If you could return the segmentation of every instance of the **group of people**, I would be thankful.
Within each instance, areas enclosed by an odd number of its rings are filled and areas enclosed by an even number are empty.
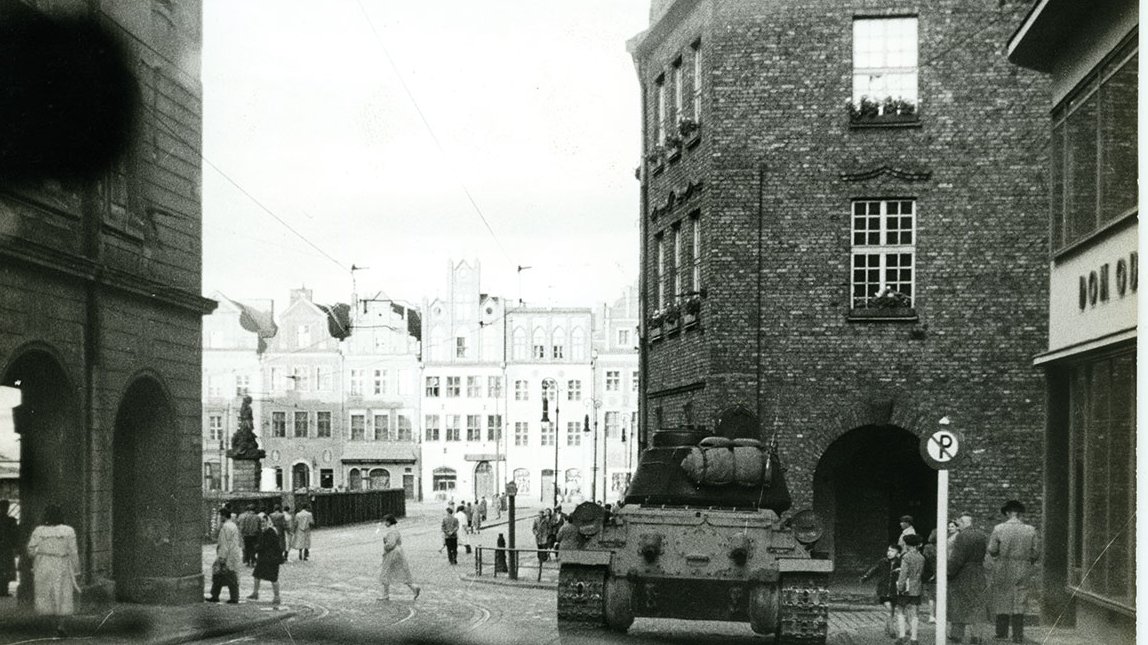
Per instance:
[[[568,537],[562,534],[563,528],[569,524],[560,504],[552,508],[540,510],[532,525],[532,530],[538,550],[538,557],[541,563],[548,561],[550,552],[558,549],[561,538]]]
[[[315,527],[314,517],[306,507],[293,514],[290,507],[275,506],[272,513],[256,512],[252,503],[236,519],[231,508],[226,505],[219,509],[220,520],[215,559],[212,568],[211,594],[204,599],[209,602],[219,602],[222,588],[228,587],[230,605],[239,603],[239,571],[242,566],[253,568],[254,588],[248,599],[258,600],[261,582],[269,582],[273,592],[272,605],[281,604],[279,581],[279,566],[287,561],[291,548],[299,551],[299,560],[308,560],[312,531]]]
[[[446,507],[446,517],[442,519],[441,529],[443,537],[443,549],[447,550],[448,562],[453,565],[457,563],[458,549],[460,541],[467,554],[472,553],[471,535],[479,534],[486,519],[489,508],[486,496],[473,502],[459,502],[457,506],[452,503]]]
[[[1022,518],[1025,508],[1019,501],[1010,500],[1000,509],[1006,520],[994,526],[990,536],[976,527],[972,513],[965,512],[948,525],[947,548],[947,570],[948,640],[961,644],[967,634],[973,645],[987,641],[987,624],[995,624],[995,637],[1000,640],[1011,638],[1014,643],[1024,643],[1024,624],[1028,587],[1034,575],[1040,547],[1035,528],[1025,523]],[[901,522],[902,531],[897,543],[889,545],[884,559],[873,565],[861,578],[862,582],[875,577],[877,598],[890,611],[886,631],[899,644],[918,645],[918,609],[924,597],[930,605],[930,616],[934,616],[935,591],[930,592],[936,573],[936,530],[932,532],[927,543],[916,533],[911,516],[902,516]]]

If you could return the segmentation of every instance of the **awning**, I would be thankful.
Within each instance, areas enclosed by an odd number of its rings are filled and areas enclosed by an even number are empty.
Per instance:
[[[417,462],[417,454],[415,445],[408,443],[378,442],[363,442],[353,441],[344,443],[341,462],[345,464],[400,463],[408,463],[412,464]]]

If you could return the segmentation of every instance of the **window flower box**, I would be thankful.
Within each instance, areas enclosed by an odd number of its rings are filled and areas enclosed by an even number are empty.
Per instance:
[[[678,331],[681,320],[681,310],[676,306],[672,306],[666,309],[662,326],[664,334],[668,335]]]
[[[661,165],[667,155],[667,151],[665,147],[661,145],[655,145],[650,148],[645,156],[645,160],[652,165]]]
[[[849,318],[856,319],[917,320],[918,316],[910,297],[887,286],[878,294],[859,303],[849,311]]]
[[[687,117],[681,117],[678,122],[678,131],[683,139],[688,140],[700,130],[700,124],[694,119]]]
[[[687,328],[697,324],[700,317],[701,305],[701,297],[696,295],[686,300],[683,307],[683,314],[682,321],[683,327]]]
[[[857,126],[894,124],[903,123],[917,123],[919,119],[919,110],[915,102],[906,99],[889,97],[879,101],[863,96],[859,102],[849,101],[847,107],[851,124]]]
[[[664,312],[659,310],[654,313],[649,320],[647,327],[651,341],[657,340],[661,338],[663,332],[662,328],[664,321]]]

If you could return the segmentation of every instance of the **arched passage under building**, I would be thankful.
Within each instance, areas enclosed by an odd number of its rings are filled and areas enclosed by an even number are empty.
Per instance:
[[[18,391],[19,405],[11,409],[12,418],[11,435],[3,437],[5,445],[14,446],[12,458],[18,459],[18,484],[15,488],[14,506],[18,507],[21,540],[25,539],[42,517],[48,504],[57,504],[63,509],[64,521],[75,528],[78,535],[86,535],[85,498],[82,426],[76,392],[61,365],[51,353],[41,350],[30,350],[19,355],[6,369],[0,384],[13,389],[8,394]],[[17,593],[22,600],[31,601],[31,564],[28,558],[21,558],[21,586]],[[80,539],[81,560],[86,561],[86,540]]]
[[[851,577],[864,571],[883,555],[888,544],[895,542],[901,530],[897,521],[903,515],[913,515],[918,532],[925,538],[936,521],[936,473],[920,458],[918,437],[909,431],[893,426],[863,426],[847,432],[832,443],[821,456],[814,475],[814,509],[824,519],[827,531],[817,549],[827,552],[835,563],[835,570],[839,575]]]
[[[113,549],[112,565],[117,597],[122,600],[149,603],[167,601],[156,596],[155,580],[174,579],[188,573],[180,551],[181,539],[178,510],[172,500],[179,483],[176,478],[177,467],[173,446],[177,432],[177,419],[169,396],[155,378],[143,376],[133,380],[122,398],[116,416],[113,441],[113,486],[112,507]]]

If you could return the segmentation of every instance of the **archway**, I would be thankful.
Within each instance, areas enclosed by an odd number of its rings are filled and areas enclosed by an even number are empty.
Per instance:
[[[494,495],[495,483],[492,466],[489,461],[482,461],[476,465],[474,473],[474,496],[476,500],[483,497],[491,497]]]
[[[372,468],[369,473],[369,488],[373,490],[381,490],[390,488],[390,472],[382,468]]]
[[[150,579],[175,578],[184,574],[181,554],[175,550],[182,540],[181,527],[169,494],[178,483],[173,479],[172,444],[177,422],[170,400],[161,385],[151,377],[140,377],[131,384],[120,402],[115,421],[113,441],[112,523],[113,533],[112,576],[116,583],[116,594],[119,599],[137,602],[157,602]]]
[[[292,490],[306,489],[310,487],[310,467],[305,463],[296,463],[292,468]]]
[[[84,508],[84,493],[83,436],[74,389],[59,362],[47,351],[31,350],[22,354],[9,365],[0,384],[19,391],[19,405],[11,408],[12,428],[3,441],[13,453],[10,457],[18,460],[19,475],[14,504],[19,508],[21,545],[40,520],[48,504],[59,504],[64,512],[64,521],[75,528],[79,536],[87,535]],[[21,584],[16,593],[22,601],[32,602],[31,564],[28,558],[20,558]],[[80,539],[81,562],[87,559],[85,541]]]
[[[919,439],[913,433],[895,426],[864,426],[847,432],[830,445],[819,460],[814,477],[814,509],[825,521],[828,530],[817,548],[834,559],[836,573],[849,577],[864,571],[883,554],[887,545],[895,541],[900,532],[898,520],[904,514],[912,515],[919,532],[926,537],[936,518],[936,473],[919,457]]]
[[[353,491],[361,490],[362,486],[362,478],[359,469],[355,468],[350,470],[348,479],[349,483],[349,489]]]

